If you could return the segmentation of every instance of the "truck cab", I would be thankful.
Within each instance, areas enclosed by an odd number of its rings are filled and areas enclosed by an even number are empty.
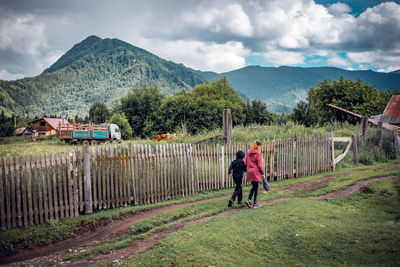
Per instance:
[[[107,125],[109,129],[109,139],[114,140],[121,140],[121,133],[119,128],[118,125],[109,123],[103,123],[100,125]]]

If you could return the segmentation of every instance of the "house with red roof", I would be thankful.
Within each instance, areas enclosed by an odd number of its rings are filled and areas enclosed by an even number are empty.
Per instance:
[[[34,121],[33,121],[36,130],[39,135],[49,135],[56,134],[57,129],[59,124],[70,124],[67,119],[53,118],[42,118]]]

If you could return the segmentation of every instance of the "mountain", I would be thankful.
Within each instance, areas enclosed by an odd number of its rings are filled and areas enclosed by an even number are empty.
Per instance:
[[[17,113],[21,115],[30,116],[56,115],[66,117],[75,115],[86,116],[92,103],[103,100],[110,107],[113,101],[121,98],[136,86],[141,87],[147,85],[157,86],[163,93],[170,94],[180,90],[189,90],[197,84],[204,82],[203,78],[185,66],[161,58],[144,50],[117,39],[102,39],[96,36],[90,36],[74,46],[56,62],[38,76],[12,81],[0,81],[0,109]]]
[[[400,74],[400,69],[392,72],[389,73],[396,74]]]
[[[241,94],[245,95],[251,99],[259,99],[265,101],[268,105],[270,110],[274,112],[287,113],[291,111],[298,101],[307,99],[308,88],[318,86],[319,82],[325,79],[337,80],[342,76],[347,79],[355,80],[359,79],[381,90],[394,90],[400,88],[400,75],[396,73],[381,73],[370,71],[350,71],[332,67],[320,67],[312,68],[290,67],[284,66],[276,68],[272,67],[249,66],[244,68],[220,74],[209,72],[195,72],[207,80],[214,79],[220,76],[226,76],[232,87]]]
[[[165,94],[172,94],[177,91],[190,89],[206,80],[213,80],[221,76],[226,76],[233,88],[238,91],[242,98],[258,99],[266,102],[272,112],[286,113],[290,112],[299,100],[306,100],[309,87],[317,87],[319,82],[325,79],[337,80],[340,76],[354,80],[359,79],[382,90],[392,90],[400,88],[400,70],[390,73],[379,73],[371,71],[351,71],[330,67],[311,68],[289,67],[270,67],[250,66],[240,69],[220,74],[213,72],[204,72],[188,68],[181,64],[177,64],[163,59],[142,49],[117,39],[102,39],[96,36],[90,36],[74,46],[57,61],[38,76],[11,81],[0,81],[0,111],[4,111],[5,116],[15,113],[25,116],[46,116],[54,115],[64,117],[72,117],[73,115],[86,116],[91,105],[98,101],[105,102],[110,108],[113,102],[124,96],[135,87],[156,86]]]

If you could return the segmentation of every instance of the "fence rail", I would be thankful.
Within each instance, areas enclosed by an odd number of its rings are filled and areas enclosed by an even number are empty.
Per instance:
[[[83,213],[90,213],[94,210],[113,208],[132,204],[136,205],[159,202],[164,200],[196,194],[201,191],[234,187],[234,182],[226,173],[231,161],[235,159],[237,150],[246,151],[251,147],[247,144],[212,145],[198,144],[158,144],[154,146],[130,144],[124,145],[83,147],[69,153],[60,153],[26,156],[4,157],[0,159],[0,226],[4,229],[27,226],[64,218],[78,216]],[[263,144],[262,150],[264,171],[269,181],[293,178],[328,171],[334,169],[333,139],[330,135],[322,137],[311,137],[273,141]]]

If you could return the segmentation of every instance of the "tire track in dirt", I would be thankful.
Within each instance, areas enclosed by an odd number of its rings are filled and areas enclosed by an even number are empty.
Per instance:
[[[168,211],[181,208],[195,204],[214,200],[223,199],[230,195],[224,195],[216,197],[192,202],[178,204],[174,204],[158,208],[128,214],[125,218],[113,221],[110,223],[103,222],[98,225],[93,225],[89,227],[90,230],[79,232],[76,237],[61,241],[55,244],[43,247],[39,247],[32,250],[19,250],[18,253],[0,260],[0,264],[12,263],[15,262],[12,266],[19,266],[27,264],[38,265],[54,266],[62,262],[62,266],[69,266],[72,262],[63,262],[62,259],[72,254],[67,250],[83,245],[99,243],[104,240],[108,240],[127,233],[131,226],[144,219],[147,219]],[[87,259],[80,261],[74,261],[73,266],[88,266],[106,261],[117,260],[126,253],[126,256],[140,254],[147,251],[160,240],[169,234],[187,226],[210,220],[210,219],[243,210],[241,207],[236,209],[228,210],[212,216],[176,225],[156,233],[151,234],[143,239],[140,239],[132,242],[125,248],[107,254],[97,256],[89,260]],[[331,176],[294,185],[271,189],[274,190],[290,190],[303,188],[326,182],[331,179],[348,175],[354,172],[350,172],[344,174]],[[278,201],[296,198],[298,197],[282,198],[260,203],[260,207]],[[330,194],[324,195],[328,198],[334,198]],[[355,172],[365,171],[372,171],[370,170],[360,170]],[[51,256],[43,256],[51,254]],[[21,260],[25,262],[17,262]],[[352,188],[351,190],[357,190]]]

